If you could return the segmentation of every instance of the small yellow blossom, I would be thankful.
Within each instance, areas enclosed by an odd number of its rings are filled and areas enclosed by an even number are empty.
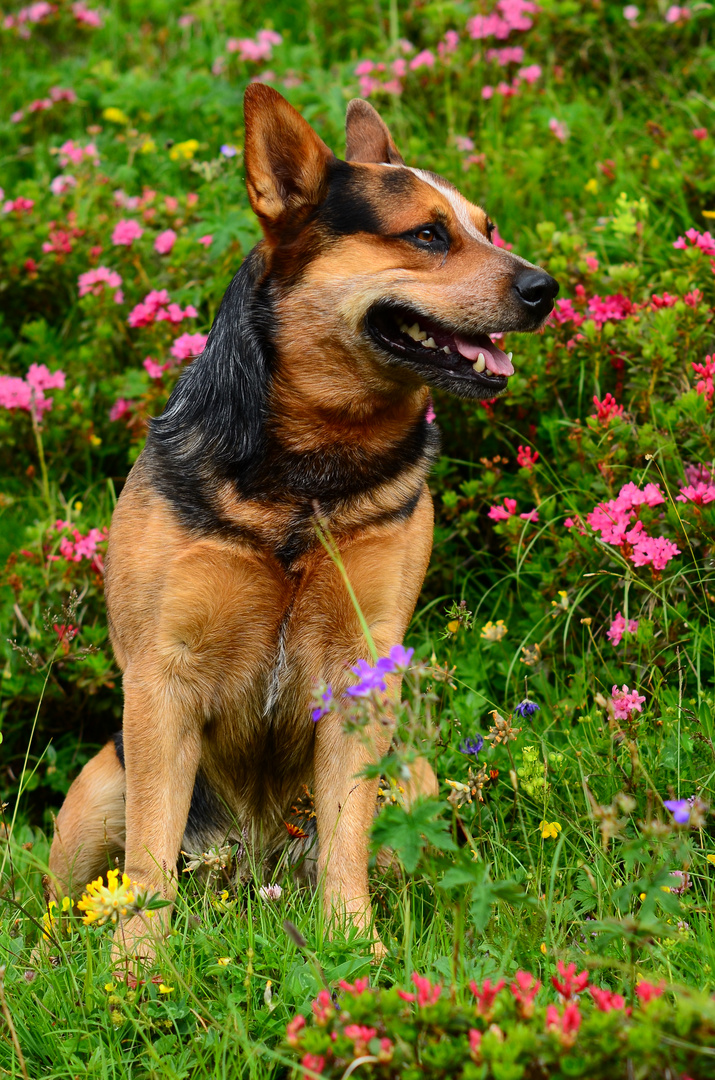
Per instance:
[[[666,885],[667,886],[662,886],[661,885],[660,890],[666,893],[670,893],[671,892],[671,888],[670,887]]]
[[[547,947],[545,942],[542,942],[540,946],[540,950],[544,956],[547,954]]]
[[[90,444],[94,447],[97,447],[101,445],[102,441],[101,437],[94,434],[92,434],[89,439]]]
[[[561,611],[565,611],[569,609],[569,604],[567,591],[563,590],[559,590],[558,594],[559,600],[551,600],[551,606]],[[552,614],[557,615],[556,611]]]
[[[595,194],[598,192],[599,188],[598,180],[595,178],[590,178],[585,185],[585,190],[590,193]]]
[[[701,215],[707,219],[715,219],[715,210],[702,210]]]
[[[81,513],[81,512],[83,508],[83,503],[79,500],[74,503],[74,507],[73,508],[76,513]]]
[[[119,881],[119,870],[115,869],[107,872],[107,883],[105,887],[101,876],[86,886],[87,891],[77,904],[78,909],[84,912],[83,922],[88,925],[95,923],[101,925],[108,921],[116,923],[120,917],[126,916],[134,908],[135,896],[131,879],[124,873]]]
[[[231,962],[231,957],[222,957],[217,959],[217,963],[222,966],[228,966]]]
[[[534,666],[541,660],[541,650],[538,643],[531,646],[526,646],[522,647],[523,656],[521,658],[521,662],[525,663],[528,666]]]
[[[126,125],[130,122],[129,118],[122,110],[117,107],[110,106],[104,109],[102,114],[103,118],[112,123],[120,125]]]
[[[481,631],[481,638],[487,641],[494,642],[501,641],[507,632],[507,628],[503,620],[499,619],[495,624],[490,620],[484,625]]]
[[[452,634],[456,634],[459,629],[460,624],[458,620],[451,620],[447,625],[447,630]]]
[[[104,987],[105,991],[110,992],[114,990],[115,986],[114,982],[109,982],[104,985]]]
[[[147,154],[156,152],[156,144],[152,138],[148,136],[144,136],[139,148],[141,154]]]
[[[715,854],[709,854],[706,856],[707,862],[708,860],[711,864],[715,865]]]
[[[541,820],[539,827],[543,839],[551,838],[556,839],[562,830],[562,826],[557,822],[548,822],[545,820]]]
[[[42,916],[43,937],[46,941],[50,939],[54,931],[58,921],[56,913],[58,905],[55,900],[51,900],[48,904],[48,911]],[[61,912],[66,913],[70,911],[71,907],[71,899],[63,896],[61,904]]]
[[[273,1011],[275,1007],[272,1001],[272,982],[268,980],[265,987],[264,996],[264,1004],[268,1007],[269,1011]]]
[[[639,897],[641,901],[645,901],[646,897],[646,893],[645,892],[641,892],[639,895]]]
[[[189,160],[193,158],[200,145],[196,139],[191,139],[175,144],[171,149],[169,155],[172,160],[177,161],[182,159]]]
[[[173,992],[174,988],[163,983],[160,983],[159,988],[159,992],[162,994],[169,994]]]

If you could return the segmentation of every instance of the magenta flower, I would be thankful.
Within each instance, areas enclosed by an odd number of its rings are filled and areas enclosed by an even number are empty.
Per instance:
[[[638,694],[636,690],[631,692],[625,683],[620,691],[616,685],[612,686],[612,700],[614,715],[616,719],[623,720],[628,720],[634,712],[642,713],[642,706],[646,699],[645,697]]]
[[[623,11],[623,15],[626,20],[630,22],[634,22],[638,17],[639,13],[639,9],[636,5],[629,4],[624,7]]]
[[[197,243],[201,244],[207,248],[212,244],[213,240],[213,235],[207,234],[197,239]]]
[[[140,238],[143,234],[143,229],[133,219],[123,219],[118,222],[113,231],[111,239],[112,243],[116,246],[131,246],[134,240]]]
[[[516,500],[504,497],[503,506],[498,505],[491,507],[488,513],[488,517],[494,521],[500,521],[507,520],[516,513],[517,504]]]
[[[689,800],[681,799],[679,800],[665,800],[663,804],[666,808],[672,812],[674,820],[677,824],[688,824],[690,819],[691,807]]]
[[[519,69],[518,76],[523,80],[529,84],[532,84],[540,78],[542,74],[542,69],[540,65],[536,64],[532,64],[532,65]]]
[[[143,362],[143,366],[152,380],[161,378],[170,365],[168,363],[161,365],[154,361],[152,357],[147,356]]]
[[[55,196],[60,196],[73,187],[75,187],[77,182],[74,176],[67,174],[61,174],[54,178],[50,184],[50,189]]]
[[[330,685],[325,685],[317,688],[314,694],[314,699],[316,706],[311,713],[311,718],[314,723],[317,722],[330,712],[334,705],[333,693]]]
[[[609,990],[591,986],[588,989],[599,1011],[606,1012],[623,1009],[625,1006],[625,998],[618,994]]]
[[[200,333],[191,334],[185,333],[175,340],[170,350],[172,356],[181,361],[192,358],[200,354],[205,347],[208,336]]]
[[[98,28],[103,25],[103,21],[102,17],[98,11],[88,8],[82,0],[77,0],[79,1],[72,4],[72,11],[76,21],[92,28]]]
[[[172,229],[167,229],[157,236],[154,243],[154,247],[157,252],[162,255],[170,253],[177,239],[177,233]]]
[[[110,421],[116,421],[120,419],[131,410],[131,401],[123,398],[118,398],[111,408],[109,414]]]
[[[531,472],[539,457],[539,452],[528,446],[526,447],[518,445],[517,462],[521,467],[526,468]]]
[[[596,407],[597,412],[589,417],[606,426],[609,424],[612,419],[622,417],[624,410],[624,406],[617,404],[615,398],[608,392],[602,401],[595,394],[593,398],[593,402]]]
[[[44,391],[53,388],[62,389],[65,385],[65,374],[59,369],[52,374],[45,365],[31,364],[25,378],[4,375],[0,375],[0,406],[9,410],[20,409],[30,412],[36,423],[41,423],[43,414],[51,409],[54,399],[45,397]]]
[[[569,132],[566,124],[553,117],[549,120],[549,129],[552,133],[559,141],[564,142],[569,138]]]
[[[410,60],[409,65],[410,70],[418,70],[423,67],[432,68],[435,63],[435,55],[428,49],[422,51]]]
[[[701,127],[692,130],[691,134],[696,140],[701,141],[705,140],[708,136],[708,132],[706,128]]]
[[[607,637],[611,644],[615,647],[619,645],[625,633],[633,634],[636,633],[638,626],[638,620],[626,620],[619,609],[607,633]]]
[[[709,503],[715,501],[715,485],[701,481],[694,485],[682,486],[680,494],[676,497],[676,501],[683,502],[690,502],[699,505],[704,505]]]
[[[88,294],[97,296],[102,294],[105,286],[110,289],[115,289],[114,300],[118,303],[123,302],[123,295],[121,291],[122,279],[118,273],[109,269],[108,267],[101,266],[84,273],[78,276],[79,296],[82,297]]]

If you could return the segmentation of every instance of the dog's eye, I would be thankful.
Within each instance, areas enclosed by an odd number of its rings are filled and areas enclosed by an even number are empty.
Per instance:
[[[446,230],[442,225],[429,223],[422,226],[406,234],[402,234],[405,239],[408,239],[420,247],[426,247],[434,251],[447,252],[449,248],[449,236]]]
[[[427,226],[417,231],[416,238],[422,242],[427,243],[432,243],[437,237],[436,231],[431,227]]]

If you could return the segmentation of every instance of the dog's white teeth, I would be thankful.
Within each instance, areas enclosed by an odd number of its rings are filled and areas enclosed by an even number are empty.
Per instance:
[[[451,351],[449,347],[448,346],[444,346],[442,349],[442,350],[445,354],[449,355]]]
[[[473,365],[473,369],[476,373],[480,373],[484,371],[486,366],[486,361],[483,353],[479,353],[477,360]]]
[[[509,352],[507,355],[510,362],[511,362],[513,356],[513,352]]]
[[[423,346],[432,349],[436,349],[437,347],[436,343],[432,337],[430,337],[425,340],[421,342]]]
[[[422,340],[427,335],[420,329],[419,324],[415,322],[414,324],[406,329],[406,332],[413,340],[418,341]]]

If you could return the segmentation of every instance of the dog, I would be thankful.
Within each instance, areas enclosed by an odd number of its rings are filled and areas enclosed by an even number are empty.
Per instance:
[[[376,808],[377,781],[356,778],[366,764],[387,752],[391,733],[376,723],[371,745],[344,732],[336,716],[311,722],[311,690],[322,679],[340,696],[352,682],[350,667],[371,654],[343,579],[316,536],[316,513],[329,531],[380,655],[404,639],[432,553],[433,508],[426,480],[438,449],[438,431],[428,414],[431,387],[478,401],[503,394],[514,366],[489,334],[538,330],[551,310],[559,284],[546,272],[492,242],[493,223],[446,179],[405,164],[384,122],[370,104],[357,98],[347,107],[345,160],[339,160],[298,112],[270,86],[251,83],[245,94],[245,171],[249,199],[264,234],[227,289],[203,353],[184,370],[162,414],[151,422],[146,446],[127,479],[112,519],[106,564],[106,596],[111,642],[124,679],[123,731],[82,769],[59,811],[50,858],[50,893],[75,896],[90,880],[121,860],[130,879],[174,901],[179,853],[235,842],[264,862],[287,846],[286,817],[305,783],[313,788],[317,838],[317,871],[327,911],[347,916],[376,941],[368,890],[368,834]],[[135,915],[120,929],[125,956],[153,956],[143,920]],[[415,790],[436,791],[435,775],[424,761],[416,770]],[[170,903],[152,923],[165,930]]]

